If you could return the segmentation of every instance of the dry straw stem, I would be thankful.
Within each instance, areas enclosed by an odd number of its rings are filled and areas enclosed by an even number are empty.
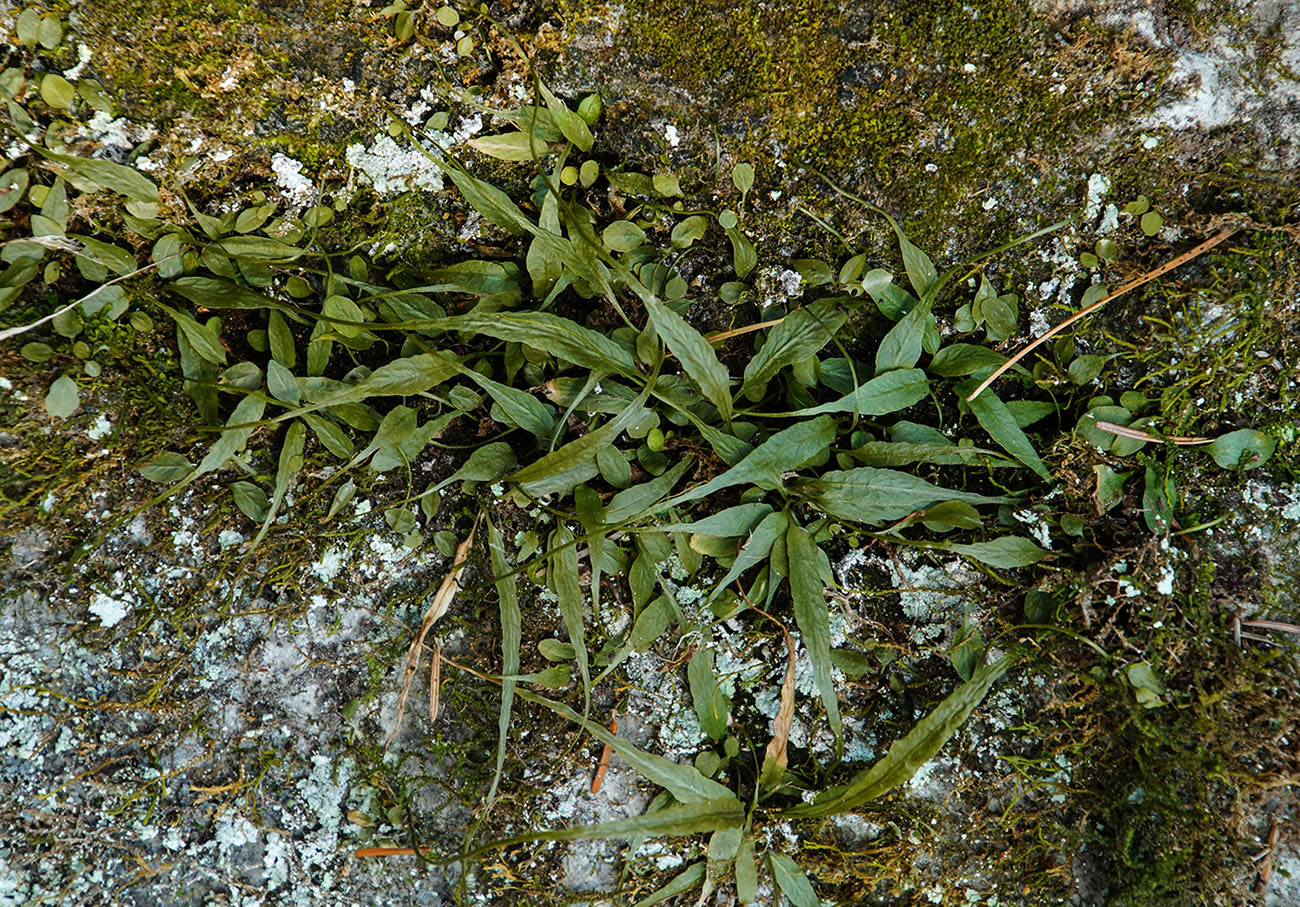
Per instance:
[[[1031,352],[1078,321],[1096,311],[1109,302],[1179,267],[1196,258],[1235,235],[1240,228],[1226,228],[1211,238],[1169,261],[1163,265],[1122,286],[1114,292],[1080,310],[1033,341],[1000,366],[966,398],[967,402],[972,401],[1006,372],[1012,368]]]
[[[606,743],[603,747],[596,772],[590,790],[591,795],[597,794],[601,788],[610,763],[612,752],[612,744]],[[610,734],[617,734],[619,723],[617,713],[615,713],[609,726]]]
[[[385,743],[386,748],[400,727],[405,705],[419,662],[424,640],[436,622],[446,613],[460,588],[460,577],[463,572],[473,541],[478,522],[477,517],[469,534],[456,550],[451,569],[439,587],[423,618],[418,632],[408,652],[405,668],[402,690],[399,698],[397,719]],[[438,703],[438,688],[440,651],[435,653],[431,667],[429,712],[431,720],[436,718]]]

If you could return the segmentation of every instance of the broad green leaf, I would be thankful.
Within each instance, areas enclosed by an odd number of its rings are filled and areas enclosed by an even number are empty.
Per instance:
[[[709,221],[702,215],[693,215],[686,218],[674,226],[671,232],[670,241],[673,247],[679,249],[689,248],[697,240],[703,238],[707,231]]]
[[[530,495],[538,496],[566,490],[595,473],[594,459],[596,451],[610,444],[628,427],[641,418],[645,411],[643,407],[649,391],[648,387],[633,403],[608,422],[519,470],[508,477]]]
[[[770,850],[767,855],[774,881],[779,889],[790,901],[793,907],[821,907],[821,901],[805,875],[794,860],[784,854]]]
[[[743,544],[735,560],[725,576],[719,581],[710,595],[710,599],[714,598],[747,570],[767,560],[775,544],[785,536],[790,524],[788,515],[783,512],[772,512],[762,519]]]
[[[555,427],[555,416],[551,409],[531,394],[492,380],[469,368],[462,368],[462,372],[487,392],[510,420],[521,428],[540,439],[550,438]]]
[[[234,455],[243,449],[254,429],[253,427],[235,427],[257,422],[262,418],[265,406],[265,400],[259,396],[249,396],[243,397],[232,412],[218,438],[193,474],[197,477],[223,468]]]
[[[964,343],[957,343],[942,348],[934,356],[926,370],[934,374],[947,377],[957,377],[969,375],[986,368],[996,368],[1006,361],[1006,356],[986,347]]]
[[[206,325],[197,321],[187,314],[160,303],[155,303],[158,307],[163,309],[175,322],[179,331],[183,334],[195,353],[208,362],[223,365],[227,362],[225,349],[216,334]]]
[[[724,422],[730,422],[732,404],[729,375],[718,359],[715,350],[698,331],[670,308],[657,300],[651,300],[646,306],[648,316],[657,334],[681,364],[686,373],[700,388],[706,398],[717,407]]]
[[[53,151],[44,147],[32,145],[31,149],[43,157],[59,165],[68,181],[78,188],[90,191],[108,189],[136,201],[156,204],[160,201],[157,186],[140,172],[132,168],[104,160],[81,158]]]
[[[808,482],[805,487],[810,492],[814,504],[828,514],[855,522],[872,523],[898,520],[939,501],[958,500],[974,504],[1004,502],[1008,498],[957,491],[934,485],[918,477],[900,471],[870,467],[830,472]]]
[[[232,496],[237,508],[249,519],[255,522],[261,522],[269,512],[270,504],[268,497],[263,489],[254,483],[246,481],[238,481],[231,485]]]
[[[533,160],[546,154],[550,149],[546,143],[527,133],[517,132],[478,137],[466,142],[469,146],[482,153],[501,160],[519,162]]]
[[[738,226],[724,228],[733,248],[733,265],[737,278],[743,278],[757,265],[757,253],[752,243]]]
[[[224,279],[194,276],[181,278],[169,284],[170,288],[196,305],[210,309],[273,310],[283,312],[286,316],[299,321],[304,320],[289,305]]]
[[[76,234],[69,234],[69,238],[81,244],[82,248],[77,254],[78,258],[89,260],[108,269],[119,276],[126,276],[138,269],[138,263],[133,254],[118,246],[97,240],[92,237]]]
[[[57,418],[66,418],[72,415],[80,405],[79,390],[75,380],[67,375],[63,375],[52,383],[44,398],[44,410],[51,416]]]
[[[452,474],[423,494],[430,494],[440,490],[456,482],[472,481],[479,482],[493,482],[500,478],[517,464],[516,457],[510,445],[504,442],[493,442],[474,449],[464,464]]]
[[[1007,569],[1032,565],[1045,557],[1049,554],[1032,541],[1026,538],[1014,536],[1005,536],[991,541],[966,544],[953,543],[947,546],[949,550],[975,559],[994,567]]]
[[[314,401],[313,408],[318,408],[362,401],[374,396],[408,396],[424,392],[446,381],[458,372],[458,364],[448,356],[438,353],[424,353],[388,362],[354,385],[336,390]]]
[[[352,501],[355,496],[356,490],[355,482],[350,479],[336,491],[330,507],[325,519],[326,523],[330,520],[345,506]]]
[[[317,414],[308,412],[301,415],[319,441],[329,452],[342,459],[350,459],[356,450],[352,441],[342,429],[329,420]]]
[[[184,273],[183,259],[184,249],[180,236],[173,232],[163,233],[155,243],[151,251],[151,261],[158,265],[157,272],[160,277],[167,279],[178,277]]]
[[[736,805],[737,822],[743,818],[743,811],[730,790],[721,784],[704,776],[692,765],[674,763],[663,757],[643,751],[628,741],[610,732],[604,725],[584,718],[568,706],[520,688],[516,693],[522,699],[542,705],[554,712],[578,724],[599,741],[607,744],[635,770],[652,782],[664,788],[681,804],[716,803],[720,801]],[[730,821],[709,828],[725,827]]]
[[[1241,429],[1221,436],[1205,448],[1219,466],[1226,469],[1241,468],[1249,469],[1260,466],[1271,457],[1277,447],[1277,440],[1271,436],[1259,431],[1248,429]]]
[[[757,876],[757,862],[754,852],[754,840],[747,835],[741,845],[737,854],[734,867],[737,898],[741,904],[746,905],[754,902],[757,898],[758,881]]]
[[[443,170],[457,187],[466,201],[485,218],[515,235],[536,231],[536,227],[509,197],[505,192],[471,175],[449,160]]]
[[[929,256],[913,244],[906,236],[897,223],[891,220],[897,236],[906,272],[918,298],[924,299],[938,281],[937,271]]]
[[[260,236],[228,236],[217,241],[213,244],[224,254],[230,257],[256,262],[281,263],[293,261],[305,254],[303,249],[282,241]]]
[[[980,424],[995,442],[1022,463],[1026,465],[1045,481],[1051,482],[1052,477],[1034,449],[1031,443],[1003,402],[991,391],[987,389],[968,403]]]
[[[147,480],[163,484],[169,484],[183,479],[194,468],[192,463],[181,454],[165,450],[147,464],[139,469],[140,475]]]
[[[555,243],[535,236],[530,243],[526,258],[526,267],[532,282],[534,297],[543,298],[549,294],[563,273],[564,260],[562,256],[557,254]],[[548,189],[542,203],[539,220],[540,229],[558,237],[561,231],[557,196]]]
[[[566,139],[583,152],[591,151],[594,140],[589,128],[584,120],[572,111],[543,84],[539,86],[544,100],[555,124]]]
[[[706,872],[706,864],[698,861],[676,876],[661,888],[649,895],[637,901],[632,907],[652,907],[677,896],[693,890],[704,881]]]
[[[767,503],[758,502],[731,507],[697,521],[671,524],[659,528],[663,532],[681,532],[721,537],[738,537],[746,534],[760,521],[772,511],[772,507]]]
[[[489,552],[492,572],[497,578],[495,582],[498,598],[501,629],[502,667],[503,677],[501,687],[502,693],[498,721],[498,736],[495,771],[486,800],[491,802],[495,796],[503,772],[511,714],[515,691],[515,682],[511,677],[519,672],[522,635],[522,618],[518,600],[517,577],[512,571],[501,535],[495,524],[488,519],[487,524]]]
[[[844,786],[827,790],[812,803],[797,806],[785,811],[790,817],[822,817],[848,812],[910,780],[921,766],[936,754],[982,701],[989,689],[1014,663],[1014,657],[1007,656],[976,671],[972,678],[952,693],[933,711],[914,726],[906,736],[893,744],[885,756]]]
[[[289,370],[278,361],[273,358],[267,361],[266,377],[267,389],[276,400],[291,406],[297,406],[300,402],[300,391],[297,381]]]
[[[808,306],[790,313],[770,331],[764,344],[747,366],[740,392],[744,394],[751,389],[762,389],[783,368],[804,360],[818,353],[831,339],[843,324],[848,315],[838,309],[838,299],[829,298],[819,300]]]
[[[690,467],[694,465],[694,458],[686,457],[672,468],[651,480],[621,491],[614,495],[604,509],[601,522],[607,525],[620,523],[648,511],[671,490]]]
[[[877,375],[896,369],[911,369],[920,357],[924,335],[930,319],[931,301],[923,300],[914,307],[895,324],[881,341],[876,357],[876,371]]]
[[[294,340],[283,314],[272,310],[268,317],[267,328],[268,342],[273,358],[288,369],[293,369],[296,362],[296,350]]]
[[[60,110],[70,111],[76,99],[76,90],[69,81],[57,73],[48,73],[41,78],[39,90],[42,99],[50,106]]]
[[[1104,464],[1098,464],[1093,467],[1096,478],[1096,488],[1094,494],[1094,501],[1097,513],[1102,514],[1112,509],[1123,500],[1123,487],[1127,479],[1132,475],[1133,471],[1118,472]]]
[[[646,239],[644,230],[630,221],[614,221],[602,231],[601,238],[607,248],[611,251],[620,253],[629,252],[644,244]]]
[[[822,413],[855,412],[860,415],[875,416],[893,413],[913,405],[926,397],[929,392],[929,382],[921,369],[905,368],[886,372],[868,381],[840,399],[796,412],[794,416],[806,416]]]
[[[629,644],[638,652],[648,651],[654,642],[672,623],[675,617],[672,601],[665,595],[661,595],[649,603],[638,615],[628,639]]]
[[[863,465],[881,467],[894,467],[917,463],[929,463],[939,465],[969,465],[977,463],[986,463],[990,465],[1019,465],[1013,461],[992,450],[968,446],[960,446],[950,443],[938,444],[872,441],[862,445],[852,451],[852,456]]]
[[[970,504],[960,501],[944,501],[926,508],[922,520],[925,526],[935,532],[945,532],[954,528],[975,529],[982,527],[983,522],[977,510]]]
[[[782,474],[800,468],[827,448],[835,438],[836,424],[832,418],[822,415],[796,424],[770,437],[736,465],[708,482],[696,486],[670,500],[671,504],[675,505],[699,499],[724,488],[739,484],[752,484],[767,489],[781,488],[783,484]]]
[[[720,740],[726,735],[728,718],[731,705],[730,699],[721,688],[721,682],[714,672],[715,653],[711,647],[701,647],[695,651],[688,665],[688,680],[695,711],[703,731],[713,740]]]
[[[587,649],[585,643],[583,611],[584,601],[580,583],[576,546],[572,544],[574,535],[562,524],[550,535],[550,544],[553,552],[549,560],[548,581],[558,600],[558,606],[572,645],[575,649],[576,659],[584,690],[584,699],[589,696],[590,680]]]
[[[521,342],[571,363],[591,369],[607,371],[616,369],[630,375],[638,372],[635,359],[625,348],[604,335],[581,326],[567,319],[541,312],[497,312],[489,316],[465,315],[409,323],[419,329],[472,332],[501,340]]]
[[[789,562],[789,577],[795,617],[814,671],[814,681],[827,712],[828,722],[836,741],[837,752],[843,748],[843,731],[831,674],[829,607],[824,595],[823,581],[818,568],[819,557],[816,545],[810,533],[792,522],[786,534],[787,554]]]

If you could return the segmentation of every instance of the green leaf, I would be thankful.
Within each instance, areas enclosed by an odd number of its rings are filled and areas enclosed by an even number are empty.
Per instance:
[[[599,741],[607,744],[635,770],[652,782],[664,788],[681,804],[721,803],[734,804],[736,821],[743,821],[743,811],[731,791],[723,785],[704,776],[692,765],[675,763],[663,757],[643,751],[628,741],[610,732],[604,725],[585,719],[568,706],[520,688],[517,692],[520,698],[542,705],[554,712],[578,724]],[[729,827],[731,814],[729,806],[723,813],[728,817],[726,822],[709,828]]]
[[[894,467],[917,463],[927,463],[939,465],[970,465],[978,463],[986,463],[990,465],[1019,465],[1013,461],[992,450],[968,446],[960,446],[953,444],[934,444],[872,441],[852,450],[852,456],[865,466]]]
[[[308,425],[316,437],[329,452],[342,459],[348,459],[353,456],[355,449],[352,441],[342,429],[329,420],[319,415],[312,413],[303,413],[301,417]]]
[[[305,254],[303,249],[285,242],[267,237],[255,236],[229,236],[216,241],[213,245],[223,254],[231,257],[255,262],[276,263],[284,263],[293,261]]]
[[[661,527],[662,532],[680,532],[721,537],[739,537],[746,534],[773,509],[769,504],[757,502],[738,505],[728,508],[697,521],[671,524]]]
[[[50,106],[61,110],[70,111],[76,99],[76,91],[72,84],[61,75],[54,73],[47,73],[40,81],[40,94],[43,101]]]
[[[966,621],[954,636],[953,647],[950,657],[956,672],[963,681],[968,681],[973,677],[976,670],[984,663],[985,649],[982,637],[977,628]]]
[[[733,265],[737,278],[743,278],[757,265],[757,253],[752,243],[738,226],[724,228],[733,248]]]
[[[811,534],[792,522],[786,536],[789,565],[789,577],[795,617],[813,668],[815,684],[827,713],[828,723],[835,738],[837,752],[843,749],[843,730],[831,674],[829,607],[824,595],[823,579],[818,568],[819,552]]]
[[[72,415],[80,405],[79,391],[75,380],[67,375],[63,375],[52,383],[44,398],[44,410],[51,416],[57,418],[66,418]]]
[[[737,898],[741,904],[750,904],[757,899],[758,880],[757,875],[757,863],[754,852],[754,843],[751,837],[746,836],[741,845],[737,854],[734,868]]]
[[[266,372],[267,389],[276,400],[292,406],[297,406],[300,401],[300,392],[298,384],[292,373],[288,369],[273,358],[268,360]]]
[[[487,523],[489,554],[497,592],[501,627],[502,668],[501,701],[498,720],[498,735],[495,772],[486,800],[490,802],[494,797],[503,773],[516,682],[512,678],[520,669],[520,649],[522,638],[522,618],[518,599],[517,578],[507,557],[503,540],[495,524],[489,519]]]
[[[173,320],[195,353],[206,361],[220,365],[227,364],[226,352],[216,334],[206,325],[197,321],[189,315],[156,301],[157,306],[165,311]]]
[[[1226,469],[1242,468],[1247,469],[1259,467],[1271,457],[1277,447],[1277,440],[1269,435],[1255,430],[1241,429],[1221,436],[1205,448],[1219,466]]]
[[[167,286],[199,307],[211,309],[272,310],[283,312],[286,316],[299,321],[303,320],[289,305],[221,278],[201,277],[182,277]]]
[[[922,351],[922,343],[927,326],[931,318],[931,304],[929,300],[924,300],[914,307],[895,324],[881,341],[876,357],[876,374],[880,375],[894,369],[911,369],[917,362]]]
[[[81,189],[92,191],[100,189],[108,189],[135,201],[157,204],[160,200],[157,186],[137,170],[105,160],[81,158],[57,152],[38,146],[29,146],[39,155],[61,166],[69,182]]]
[[[767,855],[773,879],[781,893],[785,895],[794,907],[821,907],[821,902],[806,876],[792,858],[775,851],[769,851]]]
[[[353,386],[341,388],[317,399],[313,408],[319,408],[353,402],[360,402],[375,396],[408,396],[424,392],[444,382],[457,373],[459,365],[447,355],[423,353],[389,362],[376,370]]]
[[[262,418],[265,406],[265,399],[255,396],[245,396],[237,405],[229,417],[217,440],[196,469],[194,476],[197,477],[223,468],[234,455],[243,449],[254,429],[253,427],[234,428],[230,426],[239,426],[257,422]]]
[[[1017,423],[1013,415],[996,395],[987,389],[968,403],[980,424],[994,441],[1014,457],[1034,471],[1042,480],[1050,482],[1052,477],[1034,449],[1032,444]]]
[[[613,496],[601,515],[601,521],[605,524],[614,524],[623,522],[647,511],[673,488],[682,476],[694,463],[694,458],[686,457],[672,468],[651,480],[621,491]]]
[[[551,408],[544,404],[531,394],[492,380],[469,368],[462,368],[462,374],[470,378],[491,396],[511,422],[540,439],[550,439],[555,427],[555,416]]]
[[[1135,698],[1139,704],[1148,709],[1164,706],[1163,695],[1166,691],[1163,684],[1149,664],[1145,662],[1139,662],[1129,666],[1125,671],[1125,676],[1134,690]]]
[[[732,169],[731,176],[733,183],[742,196],[742,205],[747,194],[754,185],[755,175],[754,167],[749,162],[742,162],[735,165]]]
[[[769,490],[783,487],[782,473],[799,469],[827,448],[835,438],[837,424],[828,416],[818,416],[794,425],[770,437],[735,466],[711,480],[670,499],[669,506],[700,499],[718,490],[740,484],[752,484]]]
[[[239,481],[231,485],[232,496],[238,509],[252,521],[259,522],[268,514],[270,502],[266,494],[260,487],[253,483],[245,481]]]
[[[971,679],[951,694],[933,711],[914,726],[906,736],[892,745],[887,755],[842,787],[828,789],[812,803],[793,807],[785,812],[792,817],[823,817],[850,811],[910,780],[919,768],[939,751],[981,702],[991,687],[1014,663],[1014,658],[1008,656],[975,672]]]
[[[810,481],[806,486],[815,505],[830,515],[860,523],[875,523],[900,519],[940,501],[957,500],[975,504],[1004,502],[1008,498],[961,492],[937,486],[911,474],[889,469],[862,467],[856,469],[830,472]]]
[[[496,312],[490,316],[462,315],[411,323],[421,329],[451,331],[466,331],[508,341],[521,342],[579,366],[605,372],[616,369],[630,375],[638,373],[635,359],[627,349],[604,335],[581,326],[567,319],[541,312]]]
[[[575,649],[576,659],[584,690],[584,697],[589,696],[590,680],[587,648],[585,644],[583,610],[584,601],[580,583],[576,545],[572,544],[574,535],[562,524],[550,535],[550,544],[553,551],[549,559],[548,582],[558,599],[558,606],[572,645]]]
[[[1133,471],[1118,472],[1104,464],[1098,464],[1093,467],[1096,478],[1096,486],[1094,494],[1094,501],[1097,513],[1102,514],[1112,509],[1123,500],[1123,486],[1127,479],[1132,475]]]
[[[518,485],[528,494],[538,496],[566,490],[595,473],[594,458],[597,451],[610,444],[629,426],[641,419],[645,413],[644,404],[649,392],[649,387],[634,402],[608,422],[519,470],[507,478]]]
[[[1005,362],[1007,357],[989,348],[972,344],[958,343],[941,348],[934,356],[927,369],[930,373],[947,377],[957,377],[969,375],[986,368],[996,368]]]
[[[1037,563],[1049,554],[1032,541],[1026,538],[1014,536],[1005,536],[991,541],[966,544],[951,543],[947,546],[948,550],[973,558],[994,567],[1006,569],[1028,566]]]
[[[485,218],[515,235],[532,232],[538,229],[503,191],[471,175],[449,160],[443,170],[457,187],[467,202]]]
[[[790,524],[788,514],[778,511],[769,514],[761,520],[744,543],[727,573],[717,584],[709,597],[714,598],[747,570],[767,560],[776,543],[785,537]]]
[[[831,339],[844,323],[848,315],[839,309],[836,298],[820,299],[808,306],[790,313],[770,331],[764,344],[747,366],[740,391],[742,395],[753,389],[762,389],[783,368],[805,360],[819,352]]]
[[[257,548],[263,538],[269,530],[296,476],[302,467],[306,433],[306,429],[301,421],[293,421],[287,430],[280,447],[277,470],[272,496],[261,527],[250,545],[250,552]]]
[[[650,907],[692,890],[701,884],[705,877],[707,865],[703,862],[697,862],[676,876],[661,888],[636,902],[632,907]]]
[[[647,314],[657,334],[681,364],[686,373],[700,388],[706,398],[717,407],[724,422],[731,422],[732,403],[729,373],[719,361],[713,348],[699,332],[669,307],[656,300],[649,300],[646,305]]]
[[[534,160],[548,153],[550,149],[546,143],[528,133],[518,132],[485,136],[472,139],[466,143],[476,150],[491,157],[507,161],[520,162]]]
[[[644,244],[646,239],[644,230],[630,221],[616,221],[608,225],[602,232],[601,238],[607,248],[611,251],[620,253],[629,252]]]
[[[163,484],[168,484],[181,480],[193,469],[193,464],[181,454],[169,451],[164,451],[139,470],[140,475],[147,480]]]
[[[814,407],[798,411],[793,415],[806,416],[822,413],[855,412],[860,415],[874,416],[883,415],[903,410],[925,398],[929,392],[929,384],[924,371],[912,368],[905,368],[886,372],[868,381],[852,392],[836,400]]]
[[[583,152],[590,152],[595,142],[586,122],[574,113],[543,84],[539,86],[544,100],[556,125],[567,140]]]
[[[693,243],[706,235],[709,221],[702,215],[693,215],[686,218],[674,226],[671,232],[670,242],[673,248],[680,249],[689,248]]]
[[[721,683],[714,671],[715,654],[712,648],[702,647],[695,651],[688,665],[687,675],[696,714],[700,722],[701,729],[712,739],[721,740],[726,734],[731,701],[721,688]]]
[[[649,603],[638,615],[628,639],[629,645],[638,652],[648,651],[655,641],[672,623],[675,617],[675,613],[671,599],[665,595],[661,595]]]
[[[126,276],[137,270],[138,264],[133,254],[118,246],[97,240],[92,237],[70,233],[68,238],[81,243],[82,249],[77,253],[78,259],[87,260],[107,268],[120,276]]]

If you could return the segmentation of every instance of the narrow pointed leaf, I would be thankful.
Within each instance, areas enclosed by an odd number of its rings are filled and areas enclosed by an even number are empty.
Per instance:
[[[834,439],[836,431],[834,419],[823,415],[799,423],[773,435],[755,449],[738,464],[712,480],[697,486],[670,500],[673,505],[699,499],[718,490],[739,484],[753,484],[765,489],[774,489],[782,486],[782,474],[799,468],[828,447]]]
[[[686,373],[700,388],[706,398],[718,408],[724,422],[730,422],[732,402],[729,375],[718,359],[715,350],[702,335],[679,315],[661,302],[649,301],[646,307],[649,318],[659,336],[681,364]]]
[[[818,569],[817,547],[809,533],[801,527],[791,522],[786,536],[791,590],[795,617],[814,671],[814,682],[827,713],[828,723],[836,741],[837,752],[843,748],[843,730],[832,679],[829,609],[824,593],[822,579]]]
[[[911,369],[920,357],[926,327],[930,320],[931,302],[924,299],[914,307],[895,324],[882,340],[876,354],[876,371],[877,375],[896,369]]]
[[[975,559],[994,567],[1007,569],[1027,566],[1037,563],[1047,557],[1049,553],[1029,539],[1015,536],[1005,536],[991,541],[967,544],[952,543],[948,549]]]
[[[958,500],[974,504],[1004,502],[1005,497],[962,492],[934,485],[908,473],[872,467],[825,473],[807,485],[817,506],[830,515],[857,522],[870,523],[898,520],[939,501]]]
[[[838,309],[838,300],[827,298],[792,312],[779,324],[772,328],[765,343],[746,368],[740,393],[765,386],[782,368],[804,360],[820,351],[830,340],[843,324],[848,315]]]
[[[720,802],[739,804],[730,790],[721,784],[704,776],[692,765],[675,763],[663,757],[643,751],[625,739],[617,736],[601,724],[585,719],[570,707],[521,688],[516,691],[519,698],[542,705],[554,712],[580,725],[597,740],[608,744],[635,770],[654,783],[664,788],[682,804],[716,803]]]
[[[995,442],[1022,463],[1031,469],[1045,481],[1051,481],[1051,475],[1014,417],[1003,402],[992,391],[986,390],[968,404],[980,424]]]
[[[873,416],[889,414],[905,409],[925,398],[929,392],[929,385],[923,370],[912,368],[905,368],[886,372],[868,381],[840,399],[796,412],[795,416],[805,416],[823,413],[856,412],[861,415]]]
[[[196,477],[222,468],[230,458],[243,449],[254,428],[228,428],[223,430],[195,471]],[[245,396],[232,412],[226,424],[232,426],[256,422],[260,420],[264,411],[265,401],[262,397]]]
[[[795,907],[821,907],[821,901],[806,876],[792,858],[775,851],[768,851],[768,858],[774,881],[781,893],[785,895]]]
[[[1014,663],[1014,658],[1008,656],[975,672],[971,679],[956,690],[900,740],[894,743],[887,754],[845,786],[830,789],[812,803],[793,807],[786,814],[792,817],[819,817],[848,812],[910,780],[921,766],[937,753],[982,701],[990,688]]]
[[[516,684],[512,678],[520,669],[520,649],[522,637],[522,618],[518,600],[517,579],[512,572],[500,532],[492,522],[488,521],[488,545],[493,575],[500,577],[495,583],[498,596],[501,628],[502,668],[503,678],[501,687],[502,693],[498,721],[498,736],[495,771],[487,797],[488,802],[493,800],[503,773],[508,733]]]
[[[583,611],[584,598],[581,590],[576,546],[572,544],[573,536],[568,528],[561,525],[551,534],[550,543],[554,551],[549,560],[548,580],[558,600],[558,606],[576,656],[576,660],[583,685],[584,697],[588,695],[591,685],[587,650],[585,642]]]

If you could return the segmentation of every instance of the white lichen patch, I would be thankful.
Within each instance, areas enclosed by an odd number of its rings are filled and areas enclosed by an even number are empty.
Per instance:
[[[95,422],[88,428],[86,433],[88,438],[92,440],[100,440],[109,435],[112,431],[113,427],[112,423],[105,414],[99,413]]]
[[[442,169],[428,148],[402,147],[392,137],[377,133],[370,147],[357,143],[348,146],[344,154],[347,163],[365,175],[379,196],[391,196],[415,189],[437,191],[443,188]]]
[[[106,628],[112,628],[130,615],[132,608],[132,602],[124,596],[120,597],[101,592],[97,594],[88,606],[89,612],[96,617],[101,625]]]
[[[316,198],[316,189],[311,180],[302,173],[304,164],[278,151],[272,156],[271,167],[282,195],[293,208],[300,209],[313,203]]]

